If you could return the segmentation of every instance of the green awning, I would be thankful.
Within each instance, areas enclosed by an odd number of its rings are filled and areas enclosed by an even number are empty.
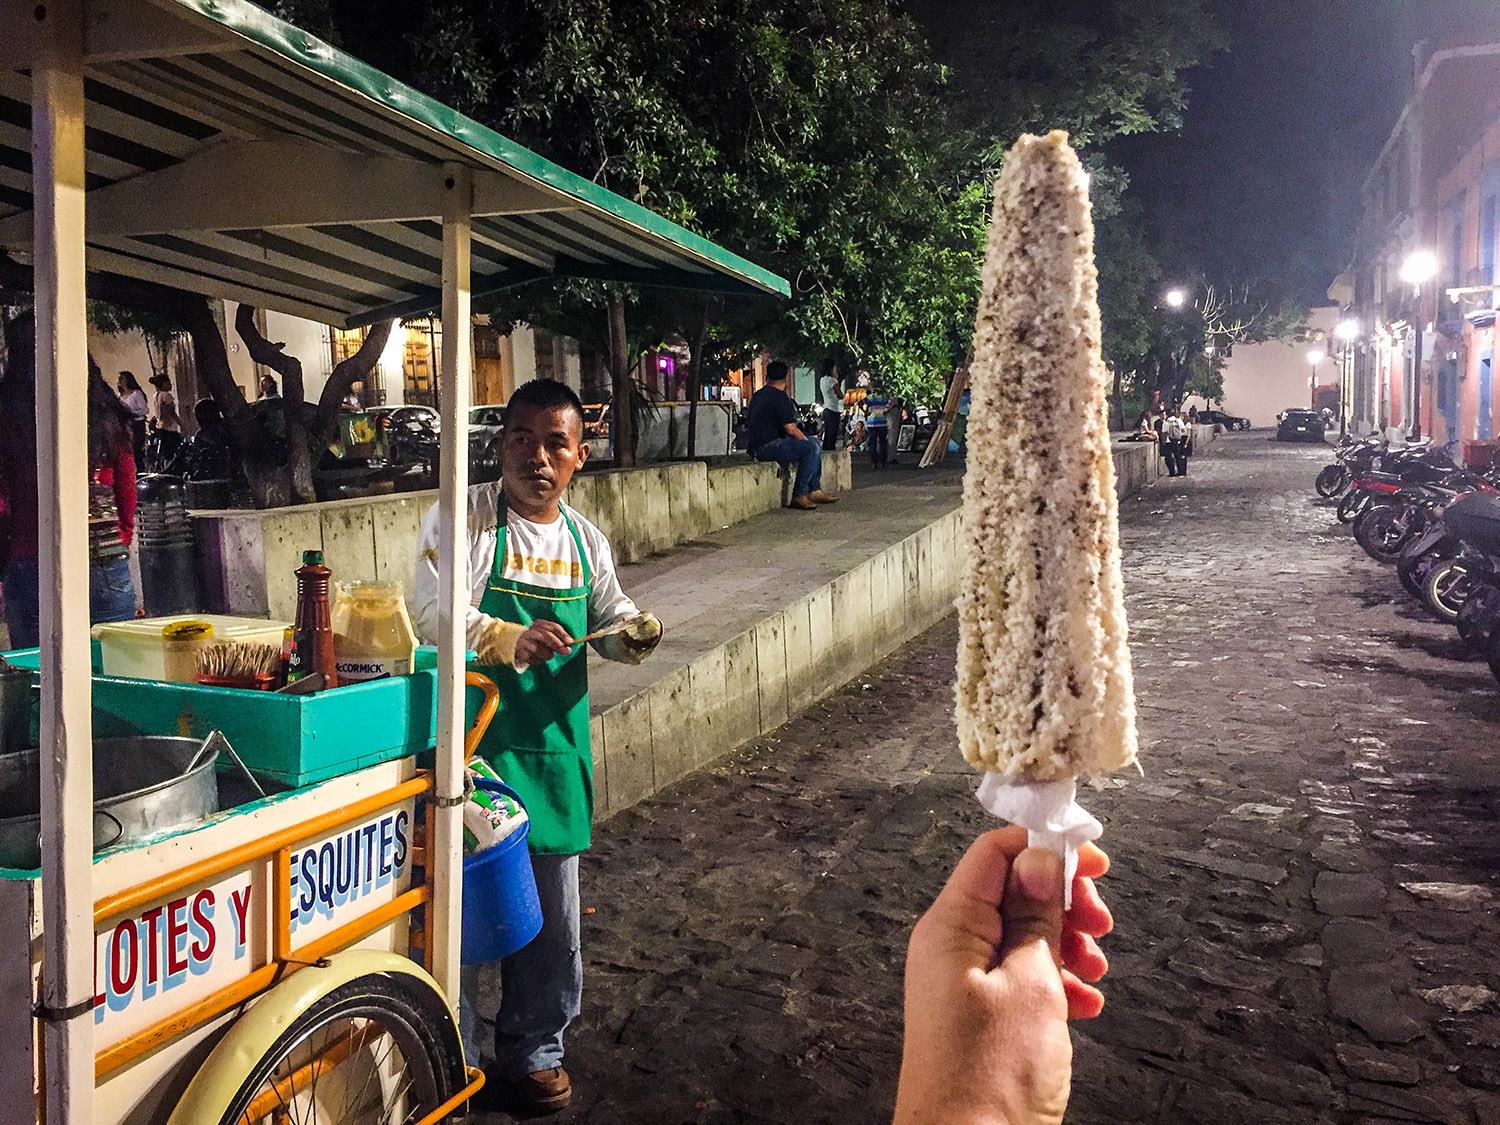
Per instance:
[[[347,327],[435,309],[440,297],[442,179],[445,165],[467,165],[474,174],[473,289],[476,295],[545,277],[579,277],[740,293],[789,294],[786,280],[561,167],[242,0],[95,0],[85,34],[89,266]],[[25,28],[7,29],[0,51],[0,247],[20,257],[28,252],[31,233],[29,46]]]

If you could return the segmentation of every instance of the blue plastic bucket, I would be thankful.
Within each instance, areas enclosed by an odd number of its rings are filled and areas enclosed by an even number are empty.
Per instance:
[[[527,841],[529,822],[498,844],[463,860],[463,900],[461,920],[461,963],[474,964],[495,961],[515,953],[534,939],[541,929],[542,917]],[[514,789],[481,777],[474,782],[477,789],[509,796],[524,808],[524,803]]]

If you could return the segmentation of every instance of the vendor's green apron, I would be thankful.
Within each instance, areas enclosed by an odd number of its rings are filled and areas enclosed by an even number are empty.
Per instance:
[[[530,818],[529,846],[534,855],[573,855],[590,847],[593,801],[588,689],[584,645],[521,673],[506,665],[476,667],[499,687],[501,706],[478,751],[522,795]],[[502,499],[499,512],[495,555],[488,586],[479,606],[483,614],[524,626],[538,620],[554,620],[573,638],[588,632],[588,605],[592,576],[586,552],[574,523],[563,514],[581,561],[582,586],[565,589],[546,588],[504,578],[507,549],[507,512]]]

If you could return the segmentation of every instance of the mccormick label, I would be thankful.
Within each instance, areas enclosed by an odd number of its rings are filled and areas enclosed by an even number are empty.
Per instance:
[[[346,684],[406,675],[410,674],[410,659],[404,657],[337,659],[336,666],[340,684]]]

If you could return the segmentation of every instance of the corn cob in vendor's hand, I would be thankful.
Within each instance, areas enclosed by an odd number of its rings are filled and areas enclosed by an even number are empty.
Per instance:
[[[966,760],[987,773],[978,796],[992,813],[1029,828],[1033,842],[1064,854],[1070,884],[1079,843],[1098,837],[1101,826],[1074,801],[1075,780],[1131,766],[1136,759],[1135,717],[1117,534],[1117,505],[1109,440],[1091,213],[1082,166],[1062,133],[1022,137],[1010,152],[997,183],[974,342],[963,521],[968,567],[958,605],[960,624],[955,719]]]

